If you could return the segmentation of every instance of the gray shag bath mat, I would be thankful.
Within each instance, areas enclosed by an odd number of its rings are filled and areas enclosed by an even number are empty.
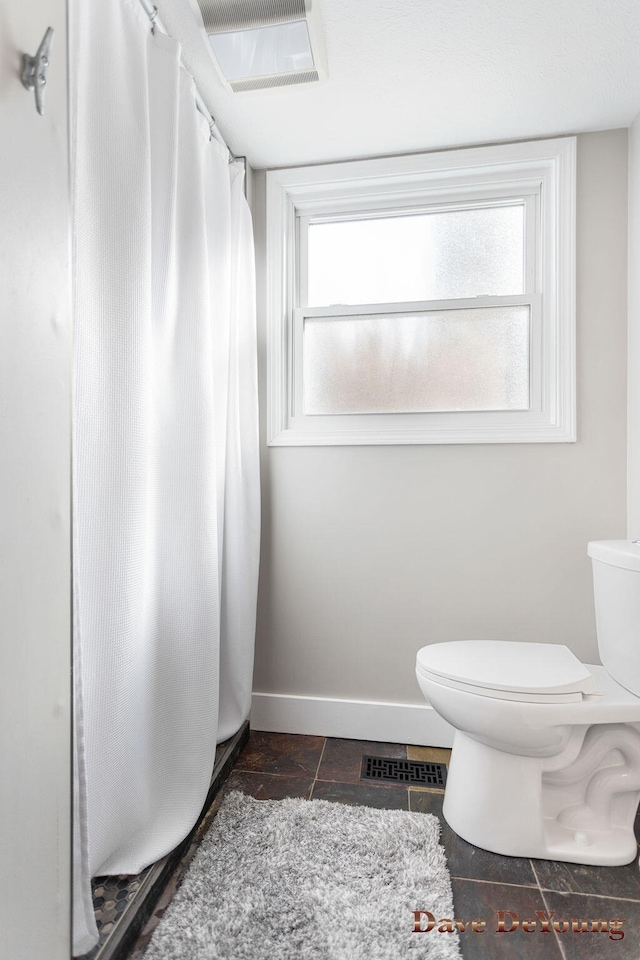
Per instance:
[[[439,843],[439,822],[433,815],[344,805],[320,800],[310,801],[295,799],[258,801],[237,792],[227,796],[198,850],[181,885],[154,934],[144,960],[403,960],[458,960],[461,956],[457,933],[413,933],[414,911],[429,910],[437,919],[453,917],[452,889],[443,850]]]

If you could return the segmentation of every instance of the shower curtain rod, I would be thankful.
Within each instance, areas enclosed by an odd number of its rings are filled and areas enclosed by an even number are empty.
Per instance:
[[[206,106],[196,86],[196,95],[195,100],[197,108],[203,115],[209,125],[211,136],[217,140],[227,151],[229,155],[229,162],[244,158],[236,158],[226,143],[216,124],[215,120]],[[157,27],[164,35],[169,35],[167,30],[158,16],[158,8],[149,0],[139,0],[152,25],[152,30]]]

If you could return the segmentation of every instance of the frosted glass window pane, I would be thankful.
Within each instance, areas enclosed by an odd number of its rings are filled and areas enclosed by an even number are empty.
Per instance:
[[[308,306],[318,306],[468,298],[485,295],[524,294],[524,203],[505,206],[310,224],[308,232]]]
[[[430,412],[434,411],[525,410],[529,408],[529,344],[530,306],[513,306],[425,312],[413,315],[387,315],[334,318],[305,318],[303,338],[303,376],[304,414],[315,415]]]

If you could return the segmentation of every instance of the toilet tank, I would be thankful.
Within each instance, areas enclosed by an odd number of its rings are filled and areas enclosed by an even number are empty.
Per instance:
[[[605,669],[617,682],[636,695],[640,696],[640,544],[632,541],[613,540],[589,542],[587,550],[592,561],[597,638],[600,656]]]

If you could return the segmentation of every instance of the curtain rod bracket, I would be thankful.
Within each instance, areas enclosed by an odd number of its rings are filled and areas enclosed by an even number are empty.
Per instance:
[[[216,139],[229,153],[230,162],[236,159],[223,138],[216,125],[215,121],[199,93],[196,84],[196,106],[205,117],[209,125],[210,133],[210,139]],[[151,32],[154,36],[156,27],[163,35],[168,33],[160,18],[158,7],[149,0],[139,0],[145,12],[151,23]]]

